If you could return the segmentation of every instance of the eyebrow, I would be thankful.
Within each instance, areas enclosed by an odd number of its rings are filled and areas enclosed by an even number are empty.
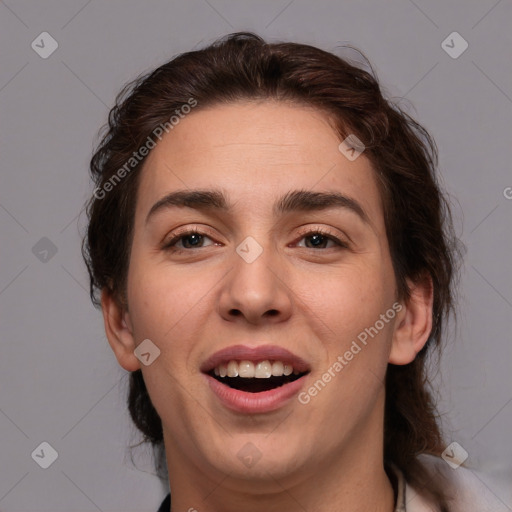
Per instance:
[[[354,199],[337,192],[316,192],[305,190],[295,190],[287,193],[275,202],[273,208],[274,216],[300,211],[304,212],[321,211],[332,208],[346,209],[358,215],[363,222],[371,226],[369,218],[363,207]],[[221,190],[212,190],[180,190],[172,192],[158,200],[151,208],[146,217],[146,224],[157,212],[174,207],[195,209],[201,211],[215,211],[229,212],[234,208]]]

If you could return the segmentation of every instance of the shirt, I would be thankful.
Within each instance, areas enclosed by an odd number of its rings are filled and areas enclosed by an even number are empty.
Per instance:
[[[493,482],[486,484],[477,471],[460,466],[453,470],[442,458],[423,454],[418,457],[435,479],[443,484],[448,496],[448,507],[450,512],[512,512],[512,493],[512,478],[508,477],[509,481],[506,486]],[[398,494],[395,512],[439,512],[439,507],[435,503],[429,502],[417,493],[415,489],[406,482],[404,477],[400,470],[393,468],[397,475],[398,483]],[[485,477],[486,481],[491,479]]]
[[[450,512],[511,512],[512,508],[507,507],[505,499],[510,499],[509,491],[512,487],[512,481],[508,490],[498,489],[494,485],[492,491],[472,470],[461,467],[453,469],[441,458],[428,455],[421,455],[420,458],[429,471],[445,484],[450,496],[449,502]],[[392,467],[397,479],[397,498],[394,512],[439,512],[439,508],[435,503],[429,502],[421,496],[407,483],[403,474],[398,468]],[[170,512],[171,501],[169,493],[165,498],[157,512]]]
[[[170,492],[165,498],[161,505],[160,506],[157,512],[170,512],[171,501],[170,500]]]

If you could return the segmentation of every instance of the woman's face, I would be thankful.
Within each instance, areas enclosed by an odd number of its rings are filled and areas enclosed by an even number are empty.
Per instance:
[[[294,478],[298,480],[351,452],[355,458],[381,449],[384,399],[384,377],[401,306],[396,303],[396,286],[385,229],[382,204],[373,170],[364,153],[352,161],[339,149],[340,141],[323,113],[304,107],[269,101],[236,103],[198,110],[183,118],[152,150],[144,165],[139,186],[127,287],[128,311],[124,317],[133,349],[148,338],[161,352],[150,365],[143,365],[131,352],[117,358],[128,371],[141,368],[152,401],[162,421],[170,474],[177,468],[244,479]],[[286,363],[306,374],[295,381],[263,393],[233,390],[211,367],[232,361],[263,362],[255,371],[283,373]],[[203,200],[180,207],[170,199],[152,210],[154,205],[177,190],[185,194],[210,191],[222,196],[226,205]],[[340,199],[323,208],[319,194],[337,194]],[[247,386],[271,386],[270,380],[253,377]],[[251,364],[230,364],[230,371],[251,371]],[[214,361],[211,356],[227,349]],[[201,235],[185,235],[191,229]],[[182,235],[169,247],[174,235]],[[298,358],[283,354],[282,348]]]

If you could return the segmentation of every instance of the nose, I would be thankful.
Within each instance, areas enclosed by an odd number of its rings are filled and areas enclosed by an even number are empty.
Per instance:
[[[234,264],[232,270],[227,274],[219,301],[219,314],[226,320],[232,322],[244,322],[256,325],[268,323],[279,323],[290,319],[294,300],[292,291],[287,283],[287,272],[283,265],[278,261],[276,256],[271,255],[269,250],[265,249],[254,261],[246,260],[237,254],[234,255]]]

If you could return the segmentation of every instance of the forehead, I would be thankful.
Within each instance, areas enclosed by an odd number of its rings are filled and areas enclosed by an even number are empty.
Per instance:
[[[164,135],[146,159],[140,180],[137,209],[140,214],[146,214],[154,203],[164,195],[176,189],[221,188],[240,205],[251,205],[252,211],[271,208],[273,199],[293,189],[303,189],[315,191],[336,190],[359,200],[371,217],[378,217],[381,209],[380,199],[372,166],[364,155],[351,162],[339,150],[340,139],[324,113],[312,108],[273,101],[241,102],[195,110],[180,120],[168,134]]]

